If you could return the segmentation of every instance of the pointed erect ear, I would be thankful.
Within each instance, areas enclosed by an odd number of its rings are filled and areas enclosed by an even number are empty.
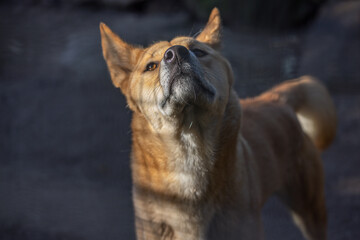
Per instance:
[[[222,31],[221,23],[221,19],[219,10],[216,8],[214,8],[211,13],[206,26],[203,30],[195,39],[199,41],[205,43],[209,45],[215,49],[219,49],[221,46],[221,29]]]
[[[122,90],[123,93],[126,94],[128,88],[129,82],[129,76],[133,70],[133,68],[136,64],[142,50],[141,48],[136,48],[126,43],[121,39],[107,27],[104,23],[100,23],[101,41],[103,53],[106,62],[114,85]]]

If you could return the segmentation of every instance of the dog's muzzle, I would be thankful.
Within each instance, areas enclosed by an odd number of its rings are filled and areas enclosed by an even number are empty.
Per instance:
[[[216,92],[214,87],[205,79],[203,70],[198,59],[193,53],[183,46],[179,45],[175,45],[167,49],[164,54],[160,67],[160,83],[163,89],[164,99],[161,100],[160,107],[164,110],[166,109],[173,111],[177,110],[173,108],[182,108],[186,105],[194,105],[203,106],[201,105],[212,103],[215,97]]]

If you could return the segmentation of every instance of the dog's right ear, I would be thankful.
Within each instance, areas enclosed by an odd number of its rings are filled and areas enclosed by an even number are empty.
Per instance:
[[[209,45],[215,49],[220,49],[221,45],[221,33],[222,29],[220,13],[218,9],[215,7],[212,11],[210,15],[207,23],[205,27],[202,31],[195,39],[199,41],[205,43]]]
[[[101,40],[103,55],[107,64],[111,77],[113,83],[116,87],[120,88],[126,96],[129,84],[129,77],[143,49],[134,47],[130,45],[125,42],[118,36],[109,29],[104,23],[100,23]]]

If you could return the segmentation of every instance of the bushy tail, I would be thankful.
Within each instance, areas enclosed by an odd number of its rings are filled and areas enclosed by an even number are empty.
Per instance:
[[[327,148],[335,137],[337,121],[335,107],[333,102],[326,88],[318,81],[312,77],[308,76],[303,76],[297,79],[287,81],[271,89],[268,93],[275,94],[279,99],[293,108],[296,113],[303,130],[312,140],[319,150],[323,150]]]

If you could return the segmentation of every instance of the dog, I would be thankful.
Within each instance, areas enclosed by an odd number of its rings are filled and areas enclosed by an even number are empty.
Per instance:
[[[221,40],[221,20],[219,10],[214,8],[205,27],[196,37],[181,36],[168,41],[160,41],[146,48],[133,46],[125,42],[108,28],[104,23],[100,23],[102,50],[113,84],[125,95],[128,106],[132,111],[132,142],[131,165],[133,185],[133,201],[135,212],[136,235],[138,240],[161,239],[201,240],[208,239],[264,239],[261,217],[261,208],[270,196],[276,195],[289,209],[295,223],[307,239],[316,240],[326,239],[327,217],[324,195],[324,175],[320,154],[333,140],[336,130],[336,117],[334,105],[327,90],[320,82],[308,75],[282,83],[254,98],[240,100],[232,87],[234,78],[230,63],[220,54]]]

